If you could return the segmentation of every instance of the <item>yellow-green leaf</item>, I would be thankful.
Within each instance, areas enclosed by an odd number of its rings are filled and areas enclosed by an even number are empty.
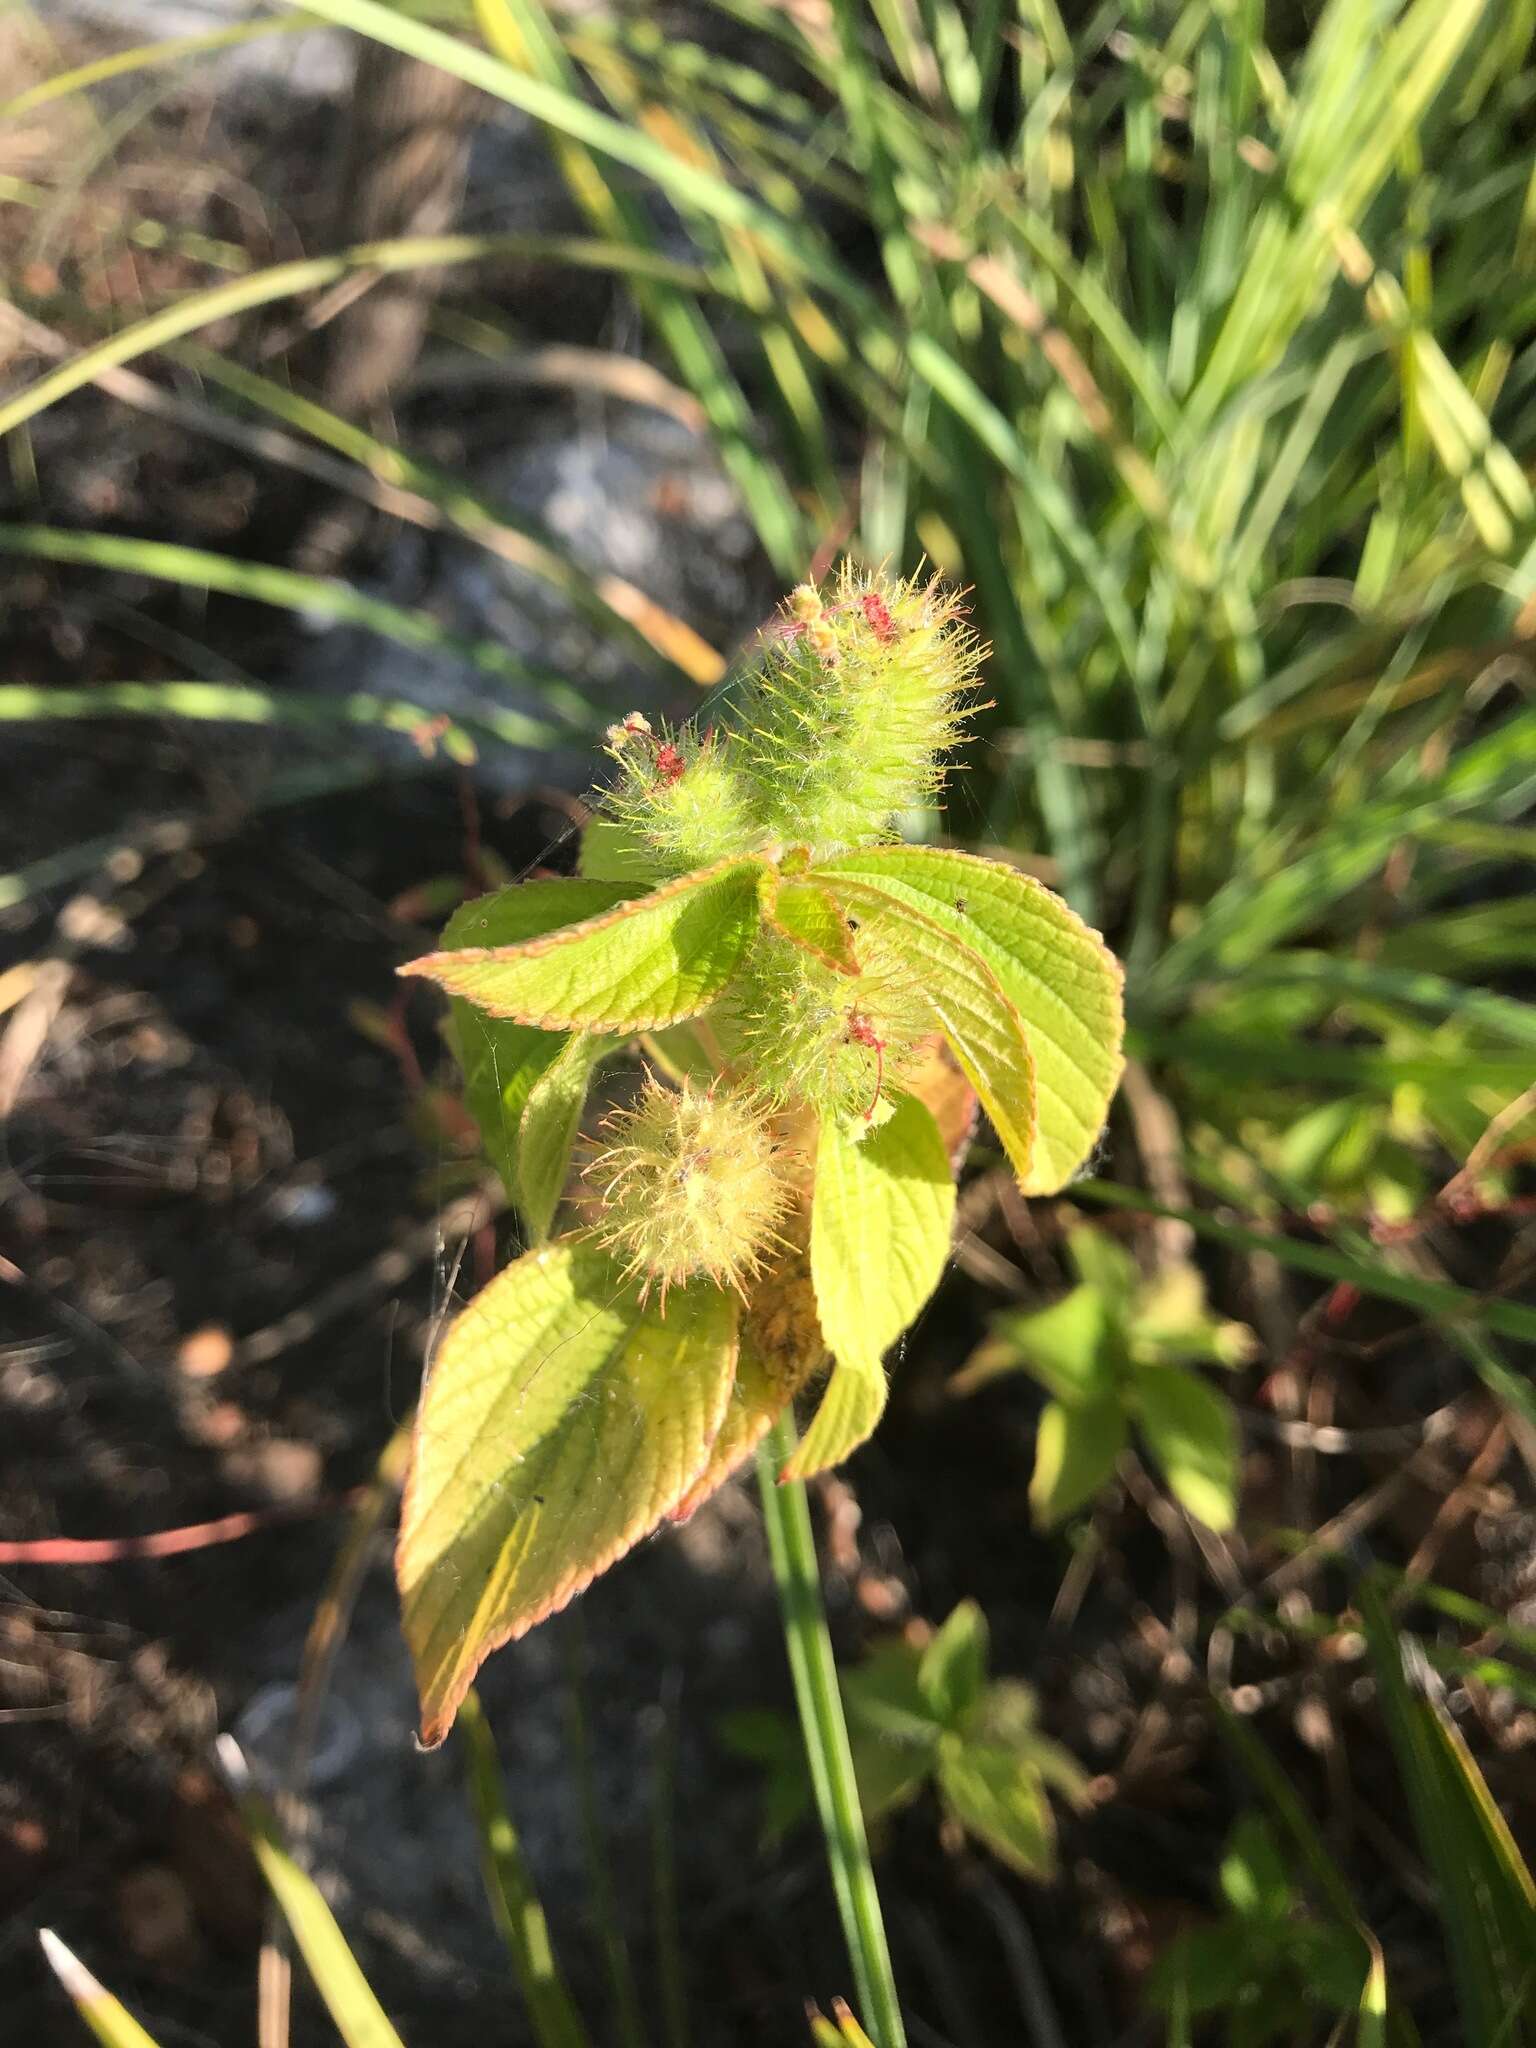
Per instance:
[[[872,1431],[883,1409],[887,1390],[882,1357],[927,1301],[945,1268],[952,1232],[955,1191],[943,1140],[929,1110],[913,1096],[897,1095],[893,1113],[881,1126],[863,1133],[834,1118],[823,1119],[818,1141],[811,1223],[811,1268],[821,1332],[836,1364],[822,1403],[785,1471],[801,1478],[839,1462]]]
[[[1103,941],[1053,891],[1011,866],[946,849],[890,846],[845,853],[823,863],[815,873],[842,891],[842,883],[859,882],[896,898],[959,939],[989,965],[1021,1018],[1033,1057],[1038,1116],[1032,1164],[1023,1184],[1026,1193],[1051,1193],[1066,1185],[1094,1149],[1121,1071],[1123,1026],[1122,971]]]
[[[1136,1368],[1132,1373],[1129,1394],[1132,1410],[1172,1493],[1189,1512],[1213,1530],[1227,1530],[1235,1519],[1239,1456],[1237,1425],[1231,1404],[1202,1378],[1174,1364]]]
[[[841,1463],[872,1434],[884,1411],[889,1391],[879,1354],[871,1353],[835,1362],[814,1417],[780,1475],[781,1482],[807,1478]]]
[[[830,866],[820,871],[837,901],[865,927],[875,930],[893,958],[912,976],[914,986],[978,1096],[1023,1187],[1033,1192],[1032,1160],[1037,1118],[1032,1055],[1020,1015],[987,961],[949,929],[895,891]]]
[[[847,920],[828,891],[808,881],[780,879],[773,869],[764,871],[764,918],[776,931],[836,971],[852,976],[861,972],[853,946],[853,935]]]
[[[1051,1528],[1093,1499],[1110,1478],[1128,1437],[1124,1408],[1116,1396],[1090,1404],[1068,1406],[1055,1400],[1047,1404],[1040,1417],[1029,1495],[1033,1519],[1039,1529]]]
[[[520,1122],[516,1168],[518,1206],[532,1240],[539,1242],[546,1238],[569,1174],[572,1148],[595,1065],[618,1041],[603,1035],[569,1037],[562,1051],[531,1086]]]
[[[470,1682],[486,1655],[558,1609],[660,1522],[700,1475],[726,1411],[737,1356],[735,1300],[702,1282],[642,1304],[596,1246],[569,1239],[528,1254],[496,1277],[455,1321],[443,1339],[422,1402],[396,1557],[405,1631],[416,1666],[426,1744],[442,1741]]]
[[[704,1467],[670,1513],[672,1520],[685,1521],[709,1498],[755,1449],[792,1397],[794,1389],[774,1373],[770,1362],[752,1342],[744,1323],[741,1333],[736,1370],[724,1418]]]
[[[519,1199],[518,1148],[521,1120],[531,1089],[562,1052],[567,1035],[488,1016],[467,1002],[455,999],[451,1005],[450,1036],[464,1077],[465,1105],[476,1122],[489,1157],[514,1202]],[[610,910],[635,892],[633,886],[559,878],[508,887],[465,903],[451,917],[442,935],[445,950],[519,943]]]
[[[406,964],[401,973],[426,977],[491,1014],[542,1029],[629,1032],[653,1029],[700,1013],[726,986],[761,919],[756,886],[761,862],[733,860],[690,874],[581,922],[514,943],[493,943],[436,952]],[[622,885],[575,881],[566,887],[616,892]]]

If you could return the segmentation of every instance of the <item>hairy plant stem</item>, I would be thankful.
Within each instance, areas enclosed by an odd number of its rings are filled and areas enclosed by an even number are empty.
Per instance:
[[[757,1465],[761,1497],[802,1732],[862,2018],[878,2048],[905,2048],[905,2035],[855,1778],[840,1690],[829,1637],[808,1503],[803,1481],[780,1484],[777,1476],[794,1451],[798,1435],[788,1410],[759,1449]]]

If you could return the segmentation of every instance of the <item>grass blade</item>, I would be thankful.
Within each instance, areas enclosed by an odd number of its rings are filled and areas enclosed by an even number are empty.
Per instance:
[[[244,1758],[231,1736],[220,1736],[218,1750],[221,1763],[235,1793],[257,1862],[292,1932],[294,1939],[346,2048],[403,2048],[403,2043],[378,2002],[317,1885],[295,1862],[279,1839],[274,1819],[265,1801],[253,1789]]]
[[[335,697],[197,681],[106,684],[77,689],[0,683],[0,724],[133,716],[329,729],[339,724],[386,729],[405,734],[424,746],[440,744],[449,758],[467,765],[478,758],[473,733],[464,725],[443,722],[422,706],[360,692]],[[555,730],[507,713],[488,716],[482,729],[511,745],[547,746],[560,737]]]
[[[637,295],[683,378],[700,401],[719,441],[722,458],[741,492],[766,551],[782,575],[799,575],[809,551],[801,517],[782,475],[757,449],[752,413],[712,329],[691,297],[659,286],[638,285]],[[502,73],[560,95],[566,106],[586,106],[576,93],[576,74],[543,7],[534,0],[476,0],[476,16]],[[568,125],[551,119],[557,158],[575,199],[599,231],[641,248],[653,246],[656,232],[644,211],[610,176],[604,163]],[[637,136],[659,153],[662,169],[653,173],[667,190],[664,166],[674,166],[731,195],[736,190],[692,154],[678,152],[632,123],[619,132]],[[708,205],[696,205],[683,189],[670,193],[686,215],[716,216]],[[463,47],[438,36],[429,60],[453,68],[446,52]],[[364,33],[381,33],[377,27],[358,22]],[[374,16],[385,11],[363,0]]]
[[[1513,2048],[1528,2038],[1520,2020],[1529,2007],[1532,1982],[1536,1980],[1536,1894],[1529,1872],[1471,1756],[1430,1688],[1434,1685],[1409,1638],[1399,1638],[1377,1586],[1367,1578],[1358,1595],[1382,1710],[1421,1845],[1432,1870],[1466,2038],[1487,2048],[1498,2042]]]
[[[508,1949],[539,2048],[586,2048],[587,2036],[553,1952],[545,1916],[508,1809],[494,1738],[475,1691],[471,1689],[460,1709],[457,1724],[466,1748],[471,1801],[481,1849],[482,1869],[492,1912]]]
[[[1481,1296],[1450,1284],[1419,1279],[1324,1246],[1305,1245],[1277,1232],[1262,1232],[1225,1223],[1203,1211],[1165,1205],[1135,1191],[1094,1179],[1073,1183],[1072,1197],[1185,1223],[1199,1235],[1244,1253],[1267,1253],[1284,1264],[1332,1282],[1346,1282],[1371,1295],[1403,1304],[1431,1318],[1478,1323],[1497,1333],[1536,1344],[1536,1309],[1495,1297]]]
[[[623,578],[606,571],[587,572],[542,524],[486,497],[462,479],[437,467],[217,352],[194,343],[182,343],[170,352],[246,403],[275,416],[358,464],[392,490],[412,493],[461,535],[555,588],[589,621],[628,640],[645,656],[657,655],[691,681],[708,687],[720,680],[726,668],[722,656],[688,625]]]
[[[342,581],[174,544],[93,532],[67,531],[37,526],[0,525],[0,553],[92,566],[208,590],[299,613],[309,619],[358,626],[406,647],[452,657],[485,673],[539,692],[579,733],[592,731],[600,715],[563,676],[530,667],[490,640],[469,641],[448,633],[429,612],[400,606],[367,595]],[[554,731],[528,719],[524,745],[548,744]]]
[[[113,1995],[91,1973],[51,1929],[39,1929],[39,1940],[45,1959],[88,2028],[104,2048],[158,2048],[158,2044]]]
[[[0,104],[0,122],[16,119],[38,107],[138,71],[168,67],[183,61],[269,36],[309,31],[317,24],[301,16],[294,18],[270,17],[239,23],[224,29],[151,42],[84,63],[43,80]]]
[[[511,234],[398,238],[355,246],[335,254],[286,262],[186,295],[77,354],[0,404],[0,435],[4,435],[91,381],[103,370],[116,367],[216,323],[261,306],[322,289],[359,270],[391,274],[504,258],[551,260],[632,276],[668,279],[700,290],[719,291],[720,283],[695,267],[618,244],[606,244],[586,238]]]

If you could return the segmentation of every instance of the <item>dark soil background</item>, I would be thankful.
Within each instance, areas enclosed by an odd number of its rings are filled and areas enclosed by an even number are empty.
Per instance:
[[[442,883],[565,859],[586,760],[505,758],[470,774],[399,744],[319,748],[267,730],[116,722],[0,731],[0,1539],[131,1538],[249,1512],[253,1532],[171,1557],[9,1568],[0,1580],[0,1966],[7,2039],[70,2040],[73,2022],[36,1956],[35,1927],[53,1925],[171,2047],[252,2041],[263,1895],[210,1758],[214,1733],[233,1730],[259,1768],[282,1772],[303,1645],[358,1489],[409,1409],[439,1318],[506,1254],[506,1224],[465,1210],[478,1183],[427,997],[400,1004],[393,971],[441,917]],[[1030,1532],[1026,1495],[1036,1397],[1020,1379],[958,1403],[942,1387],[1004,1298],[1060,1288],[1063,1205],[1009,1205],[982,1160],[964,1198],[973,1236],[904,1356],[881,1437],[817,1497],[840,1653],[977,1597],[993,1625],[995,1668],[1038,1685],[1047,1727],[1100,1776],[1089,1813],[1065,1820],[1061,1883],[1030,1889],[945,1839],[922,1801],[886,1832],[880,1872],[915,2043],[1051,2042],[1051,2006],[1074,2043],[1157,2039],[1135,1992],[1167,1933],[1209,1910],[1212,1864],[1243,1794],[1208,1721],[1198,1625],[1241,1591],[1131,1497],[1099,1516],[1093,1567]],[[615,2038],[591,1873],[594,1810],[646,2013],[659,2001],[657,1872],[673,1866],[695,2043],[802,2041],[802,2002],[850,1990],[818,1840],[760,1849],[760,1782],[719,1740],[723,1715],[790,1700],[753,1494],[740,1481],[486,1669],[482,1688],[528,1854],[595,2037]],[[455,1748],[421,1756],[382,1539],[349,1619],[301,1809],[304,1849],[404,2038],[441,2047],[529,2038],[484,1900]],[[31,317],[87,339],[91,322],[202,280],[178,255],[127,246],[111,199],[272,260],[312,245],[346,64],[326,43],[188,75],[118,140],[113,179],[48,215],[0,203],[0,249]],[[588,561],[620,570],[725,647],[742,645],[777,596],[703,442],[657,411],[457,375],[430,344],[397,407],[405,439],[557,525]],[[54,684],[204,674],[453,705],[484,680],[341,630],[125,578],[3,562],[4,676]],[[38,422],[8,516],[174,539],[284,563],[320,505],[313,488],[86,391]],[[1235,1669],[1304,1789],[1347,1803],[1363,1900],[1409,1984],[1424,1937],[1394,1785],[1353,1672],[1272,1632]],[[543,592],[469,548],[365,516],[347,534],[350,579],[577,674],[616,716],[654,692]],[[479,272],[451,290],[536,340],[632,348],[633,319],[605,290],[548,274]],[[1372,1422],[1412,1422],[1444,1399],[1444,1348],[1365,1309],[1348,1329],[1357,1396]],[[538,146],[511,125],[476,138],[465,217],[473,225],[559,224],[563,207]],[[1439,1571],[1484,1597],[1529,1598],[1530,1523],[1512,1497],[1457,1520]],[[1278,1519],[1322,1521],[1391,1471],[1401,1454],[1313,1461],[1303,1503],[1294,1462],[1256,1435],[1249,1494]],[[1490,1424],[1473,1403],[1443,1471],[1401,1491],[1376,1531],[1390,1556],[1419,1542]],[[1528,1731],[1505,1719],[1484,1746],[1497,1791],[1529,1808]],[[62,112],[13,139],[5,168],[35,178],[79,141]],[[1263,1324],[1242,1274],[1210,1267],[1224,1309]],[[76,56],[100,46],[100,17],[59,11],[58,33]],[[240,329],[241,352],[285,346],[282,307]],[[1295,1330],[1313,1298],[1276,1281],[1271,1326]],[[301,1982],[293,2040],[333,2038]],[[1495,1234],[1464,1246],[1467,1277],[1497,1269]],[[1418,1961],[1432,2024],[1436,1964]]]

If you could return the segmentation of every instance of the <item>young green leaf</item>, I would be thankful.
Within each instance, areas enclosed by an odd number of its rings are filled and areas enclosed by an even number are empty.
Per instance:
[[[736,1358],[735,1300],[711,1285],[673,1288],[663,1309],[616,1282],[612,1263],[588,1242],[568,1240],[525,1256],[497,1276],[456,1320],[442,1341],[422,1404],[396,1556],[405,1630],[417,1671],[426,1744],[442,1741],[476,1669],[488,1653],[561,1607],[657,1524],[700,1474],[726,1410]]]
[[[941,925],[884,888],[867,884],[861,877],[821,869],[835,900],[864,928],[872,928],[891,955],[912,978],[913,985],[978,1096],[1023,1187],[1031,1188],[1031,1165],[1037,1121],[1033,1060],[1020,1015],[987,962]]]
[[[762,1843],[765,1848],[776,1847],[811,1808],[812,1794],[804,1743],[796,1726],[780,1712],[765,1707],[736,1710],[721,1717],[716,1728],[723,1745],[730,1753],[760,1767],[762,1774]]]
[[[997,1328],[1021,1365],[1061,1402],[1070,1405],[1096,1405],[1112,1394],[1127,1360],[1123,1324],[1106,1296],[1094,1287],[1084,1284],[1040,1311],[1002,1316]]]
[[[489,1013],[543,1029],[628,1032],[653,1029],[700,1013],[726,986],[760,921],[757,887],[759,861],[726,861],[561,929],[518,941],[439,951],[406,964],[400,973],[424,976]],[[622,885],[572,881],[570,889],[618,891]]]
[[[859,1730],[899,1746],[931,1751],[943,1729],[921,1679],[924,1650],[900,1637],[875,1643],[856,1665],[843,1671],[841,1685],[852,1723]]]
[[[989,1657],[989,1630],[984,1612],[976,1601],[967,1599],[956,1606],[923,1651],[918,1673],[920,1688],[937,1718],[946,1724],[955,1725],[979,1702],[986,1687]]]
[[[834,970],[852,976],[861,972],[853,947],[853,936],[849,924],[828,891],[811,882],[779,879],[775,870],[765,870],[764,919],[772,928]]]
[[[1049,1879],[1055,1868],[1055,1826],[1043,1784],[1027,1757],[1011,1745],[975,1741],[947,1732],[939,1744],[937,1782],[942,1801],[957,1821],[1019,1875],[1039,1880]]]
[[[594,920],[636,896],[636,887],[609,880],[591,880],[578,877],[553,877],[512,884],[461,904],[443,929],[443,951],[507,948]]]
[[[1140,1271],[1133,1255],[1104,1229],[1084,1224],[1070,1229],[1067,1234],[1068,1255],[1079,1279],[1102,1296],[1110,1308],[1123,1315],[1129,1312],[1142,1283]]]
[[[1100,937],[1044,885],[1009,865],[945,849],[889,846],[844,853],[820,864],[818,876],[866,885],[902,902],[958,939],[988,965],[1021,1019],[1033,1058],[1038,1121],[1025,1193],[1051,1193],[1066,1185],[1093,1151],[1120,1075],[1123,1028],[1122,972]]]
[[[1124,1407],[1117,1393],[1098,1401],[1071,1405],[1055,1400],[1047,1404],[1040,1417],[1029,1497],[1036,1527],[1050,1529],[1095,1498],[1112,1475],[1128,1436]]]
[[[1248,1919],[1282,1922],[1294,1908],[1294,1892],[1272,1829],[1260,1813],[1241,1815],[1233,1827],[1220,1867],[1219,1876],[1222,1893],[1235,1914]]]
[[[1239,1455],[1237,1428],[1232,1408],[1217,1391],[1193,1373],[1171,1364],[1134,1369],[1128,1394],[1131,1409],[1173,1494],[1195,1517],[1216,1531],[1230,1528],[1235,1518]]]
[[[873,1427],[885,1404],[884,1352],[909,1325],[939,1282],[949,1251],[956,1194],[945,1147],[931,1114],[916,1098],[900,1094],[886,1123],[861,1133],[831,1116],[820,1124],[811,1225],[811,1270],[821,1331],[834,1360],[834,1373],[819,1410],[798,1447],[785,1476],[803,1477],[843,1460]]]
[[[1211,1364],[1233,1370],[1248,1362],[1256,1348],[1256,1338],[1247,1326],[1214,1315],[1207,1306],[1204,1277],[1196,1266],[1187,1262],[1169,1262],[1139,1288],[1128,1323],[1129,1340],[1136,1360],[1150,1364],[1170,1361]]]

